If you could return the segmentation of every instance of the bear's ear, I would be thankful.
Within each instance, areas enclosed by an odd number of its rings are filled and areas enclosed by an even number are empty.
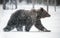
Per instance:
[[[45,9],[42,8],[39,10],[43,11]]]

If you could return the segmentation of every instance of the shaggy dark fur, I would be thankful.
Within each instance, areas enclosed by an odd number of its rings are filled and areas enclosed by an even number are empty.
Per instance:
[[[9,21],[8,22],[7,26],[4,28],[4,31],[11,31],[12,29],[17,28],[17,31],[24,31],[22,30],[23,28],[21,27],[25,26],[25,31],[29,31],[33,24],[35,25],[35,28],[36,26],[39,30],[46,31],[50,31],[48,30],[42,25],[40,20],[41,18],[50,17],[50,16],[47,11],[46,11],[42,8],[37,10],[33,9],[29,11],[30,10],[19,10],[12,14],[12,15]]]
[[[23,28],[22,28],[25,24],[25,28],[27,32],[29,28],[30,30],[31,27],[29,26],[33,26],[30,24],[33,24],[32,21],[31,17],[26,15],[24,11],[25,10],[19,10],[14,13],[12,15],[9,21],[8,22],[7,26],[4,28],[4,31],[10,31],[15,28],[17,28],[17,31],[23,31]],[[27,27],[28,27],[28,28],[27,29]]]

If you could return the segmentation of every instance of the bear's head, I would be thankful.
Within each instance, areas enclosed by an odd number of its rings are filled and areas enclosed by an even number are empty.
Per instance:
[[[41,19],[40,18],[50,17],[51,16],[45,9],[41,8],[37,10],[37,18]]]

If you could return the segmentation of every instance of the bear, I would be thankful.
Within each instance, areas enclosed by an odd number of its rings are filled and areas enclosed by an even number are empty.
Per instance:
[[[36,28],[42,31],[49,32],[51,31],[49,30],[47,30],[41,23],[41,19],[40,21],[41,18],[50,17],[50,13],[49,15],[48,12],[42,8],[41,8],[37,10],[34,9],[30,10],[21,10],[21,9],[16,11],[16,12],[12,14],[10,19],[9,20],[7,26],[3,29],[5,32],[8,31],[6,32],[10,31],[15,28],[18,30],[16,31],[24,31],[22,30],[23,28],[21,27],[25,26],[25,31],[28,32],[29,32],[33,24],[34,24]]]

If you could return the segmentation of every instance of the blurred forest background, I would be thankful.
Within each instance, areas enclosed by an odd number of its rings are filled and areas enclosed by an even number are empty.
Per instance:
[[[35,0],[37,4],[38,3],[41,4],[41,3],[46,4],[47,2],[47,0]],[[32,3],[32,0],[17,0],[17,2],[20,2],[25,1],[27,4]],[[49,0],[49,4],[52,5],[54,4],[55,0]],[[60,0],[56,0],[56,5],[60,5]],[[0,4],[3,4],[4,1],[10,1],[8,0],[0,0]]]

